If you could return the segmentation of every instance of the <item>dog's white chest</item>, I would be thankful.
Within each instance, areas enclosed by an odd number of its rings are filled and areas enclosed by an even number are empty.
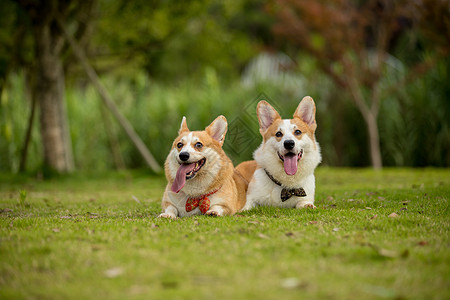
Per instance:
[[[299,201],[298,197],[293,196],[290,198],[284,201],[283,202],[281,198],[282,188],[279,186],[273,184],[273,183],[269,183],[266,185],[267,189],[267,197],[261,199],[259,205],[268,206],[273,206],[285,208],[290,208],[295,207],[296,203]]]
[[[186,217],[198,215],[201,215],[202,213],[199,208],[200,207],[196,207],[188,212],[186,209],[186,204],[189,198],[183,191],[178,192],[180,193],[176,193],[169,191],[167,193],[168,199],[173,206],[175,206],[178,211],[178,215],[181,217]],[[221,198],[215,194],[208,196],[208,198],[210,203],[210,207],[221,202]]]
[[[255,170],[254,176],[254,180],[250,183],[247,195],[247,201],[246,210],[258,205],[267,206],[272,206],[286,208],[293,208],[300,202],[314,202],[314,176],[312,175],[304,180],[299,182],[299,186],[303,187],[306,193],[306,197],[293,196],[283,202],[281,198],[282,187],[275,184],[267,175],[263,168]]]

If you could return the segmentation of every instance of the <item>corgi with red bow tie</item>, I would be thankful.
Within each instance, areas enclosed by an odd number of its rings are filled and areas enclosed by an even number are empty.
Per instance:
[[[227,119],[223,116],[218,116],[204,131],[189,131],[185,117],[183,117],[177,137],[173,143],[172,148],[165,162],[165,172],[168,183],[165,190],[162,201],[162,212],[159,217],[176,219],[174,218],[205,214],[204,215],[214,216],[233,215],[245,205],[248,183],[240,173],[235,170],[233,164],[222,149],[227,129]]]

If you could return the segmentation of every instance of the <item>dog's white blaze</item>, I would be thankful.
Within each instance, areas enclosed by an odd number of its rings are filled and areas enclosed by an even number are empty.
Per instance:
[[[286,140],[293,139],[294,137],[294,135],[292,133],[294,128],[296,127],[295,124],[291,124],[289,119],[284,119],[283,122],[283,126],[279,126],[284,130],[282,130],[284,134],[283,137],[282,142],[284,142]]]
[[[189,153],[190,153],[194,150],[191,145],[192,145],[193,135],[191,131],[189,134],[181,139],[181,142],[185,145],[180,149],[180,153],[181,151],[185,151]],[[197,139],[198,141],[198,138]]]

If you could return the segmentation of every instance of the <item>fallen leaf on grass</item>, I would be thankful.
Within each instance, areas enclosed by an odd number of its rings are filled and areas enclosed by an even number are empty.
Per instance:
[[[289,237],[294,236],[294,233],[292,232],[287,232],[285,235]]]
[[[263,239],[269,239],[269,237],[268,236],[261,233],[258,233],[258,237],[259,237]]]
[[[396,218],[400,216],[398,214],[394,212],[395,213],[392,213],[387,217],[392,218]]]
[[[372,220],[377,218],[379,216],[376,214],[370,218]]]
[[[409,250],[407,249],[401,252],[396,251],[378,247],[378,246],[369,244],[371,245],[369,245],[379,256],[387,258],[399,258],[399,257],[403,258],[407,258],[409,255]]]
[[[422,241],[418,242],[418,245],[420,246],[424,246],[428,245],[428,242],[426,241]]]
[[[291,278],[285,278],[281,280],[280,284],[282,288],[288,289],[303,288],[307,287],[307,285],[306,283],[302,283],[299,279],[294,277],[289,277]]]
[[[258,225],[264,225],[264,223],[257,221],[248,221],[248,223]]]
[[[117,267],[116,268],[112,268],[105,271],[104,273],[105,277],[110,278],[114,278],[119,276],[123,274],[124,272],[123,268]]]
[[[397,252],[390,250],[382,248],[379,248],[378,251],[377,251],[380,256],[391,258],[394,258],[398,256]]]
[[[137,203],[141,204],[140,200],[136,197],[137,196],[132,195],[132,199],[136,201]]]
[[[319,222],[317,221],[310,221],[309,224],[317,224]]]

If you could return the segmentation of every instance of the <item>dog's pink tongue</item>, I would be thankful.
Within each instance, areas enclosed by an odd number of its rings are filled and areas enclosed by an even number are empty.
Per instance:
[[[298,161],[298,156],[293,154],[286,154],[284,157],[284,168],[287,175],[295,175],[297,171]]]
[[[176,177],[173,183],[171,188],[172,192],[178,193],[183,187],[185,185],[186,179],[186,175],[194,169],[195,165],[195,163],[190,163],[192,164],[181,164],[178,170],[177,171]]]

